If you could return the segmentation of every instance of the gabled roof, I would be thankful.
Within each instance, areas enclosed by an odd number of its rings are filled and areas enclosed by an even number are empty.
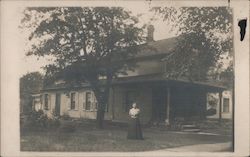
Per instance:
[[[144,57],[148,56],[161,55],[166,54],[172,51],[175,47],[179,38],[181,38],[181,36],[177,36],[179,37],[174,37],[160,40],[156,41],[154,41],[140,45],[139,46],[139,51],[137,53],[136,57]]]

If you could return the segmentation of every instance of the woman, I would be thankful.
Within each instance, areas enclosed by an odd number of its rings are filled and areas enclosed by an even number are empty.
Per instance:
[[[138,109],[136,103],[134,103],[133,102],[132,107],[129,111],[129,115],[130,117],[128,131],[127,139],[138,139],[142,140],[143,139],[142,132],[139,120],[139,115],[140,111],[139,107]]]

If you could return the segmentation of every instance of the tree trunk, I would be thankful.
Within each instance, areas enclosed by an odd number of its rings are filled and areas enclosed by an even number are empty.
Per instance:
[[[97,119],[96,117],[97,123],[97,128],[103,129],[101,128],[103,128],[104,118],[105,113],[105,109],[103,109],[103,106],[106,104],[98,104]]]
[[[96,121],[97,119],[97,127],[101,129],[103,128],[103,125],[105,113],[106,105],[108,104],[109,94],[109,87],[106,87],[104,91],[97,92],[96,95],[95,93],[98,103],[98,107]]]
[[[108,103],[109,97],[109,90],[111,86],[112,76],[110,73],[107,76],[106,84],[102,85],[104,86],[97,86],[97,84],[95,84],[94,88],[94,92],[98,103],[97,114],[96,121],[97,121],[96,125],[97,123],[97,128],[98,128],[102,129],[103,127],[105,112],[106,106],[109,102]]]

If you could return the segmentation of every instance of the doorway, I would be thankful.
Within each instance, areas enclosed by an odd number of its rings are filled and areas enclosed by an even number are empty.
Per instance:
[[[153,89],[152,94],[152,120],[155,122],[165,122],[166,118],[166,113],[167,115],[166,110],[167,110],[166,105],[167,101],[166,103],[167,97],[165,96],[167,96],[166,92],[168,92],[164,89]]]

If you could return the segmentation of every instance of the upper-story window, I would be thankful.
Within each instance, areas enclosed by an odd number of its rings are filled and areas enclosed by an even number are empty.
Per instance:
[[[49,109],[49,96],[50,95],[46,94],[44,96],[44,109],[47,110]]]
[[[76,97],[74,92],[70,94],[70,109],[73,110],[75,109],[76,105],[76,103],[75,98],[76,100],[75,96]]]

